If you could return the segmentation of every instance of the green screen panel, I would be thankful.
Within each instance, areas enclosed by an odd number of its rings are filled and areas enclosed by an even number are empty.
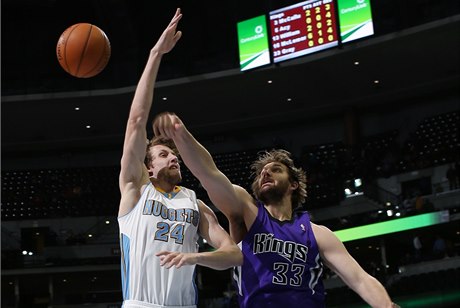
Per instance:
[[[265,65],[270,64],[269,44],[266,20],[265,14],[260,16],[255,17],[248,20],[242,21],[237,24],[238,42],[239,49],[240,67],[241,71],[247,70]]]
[[[401,218],[357,227],[336,231],[334,232],[339,239],[343,242],[361,239],[371,237],[419,228],[443,223],[449,221],[449,215],[448,211],[441,211],[439,212],[430,213]]]
[[[338,10],[341,40],[343,43],[369,36],[374,34],[370,0],[338,0]]]

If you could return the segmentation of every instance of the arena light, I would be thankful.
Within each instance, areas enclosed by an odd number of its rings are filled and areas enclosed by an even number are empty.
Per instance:
[[[344,190],[345,197],[348,198],[358,196],[363,194],[362,181],[360,178],[353,178],[355,179],[346,180],[344,184],[345,187]]]
[[[449,211],[440,211],[431,213],[423,214],[407,217],[395,219],[388,221],[376,223],[335,231],[336,236],[343,242],[378,236],[398,232],[444,223],[449,221]]]

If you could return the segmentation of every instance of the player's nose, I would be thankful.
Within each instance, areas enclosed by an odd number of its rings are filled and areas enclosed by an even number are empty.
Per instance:
[[[171,162],[176,163],[180,162],[179,161],[177,156],[173,154],[170,154],[171,158],[170,157],[171,161]]]
[[[261,174],[261,178],[267,177],[271,175],[270,174],[269,170],[264,168],[263,170],[262,168]]]

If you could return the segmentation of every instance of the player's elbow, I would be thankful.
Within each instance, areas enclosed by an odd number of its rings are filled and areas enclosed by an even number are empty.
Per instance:
[[[235,266],[239,266],[243,264],[243,256],[242,251],[238,248],[240,247],[235,246],[234,251],[235,249],[235,262],[236,260]]]
[[[229,253],[231,256],[230,261],[225,268],[222,268],[222,270],[224,270],[235,266],[239,266],[243,264],[243,255],[241,251],[236,245],[232,245],[231,249],[230,247],[229,249]]]
[[[243,255],[240,249],[234,244],[223,248],[224,251],[225,249],[226,258],[226,262],[219,262],[219,265],[214,269],[221,270],[225,270],[231,268],[235,266],[239,266],[243,264]]]
[[[147,122],[145,115],[141,114],[130,114],[129,119],[128,117],[127,127],[133,130],[139,129],[140,130],[144,130]]]

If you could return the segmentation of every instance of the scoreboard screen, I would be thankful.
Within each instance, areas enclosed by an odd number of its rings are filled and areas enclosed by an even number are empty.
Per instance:
[[[269,12],[269,20],[271,33],[272,53],[274,63],[294,58],[318,51],[333,47],[338,45],[338,39],[336,19],[336,9],[333,0],[309,0]]]

